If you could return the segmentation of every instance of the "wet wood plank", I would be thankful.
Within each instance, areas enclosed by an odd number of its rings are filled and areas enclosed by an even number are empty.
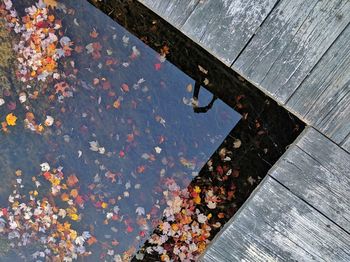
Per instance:
[[[199,2],[199,0],[137,0],[167,21],[177,28],[181,27],[189,16],[193,11]]]
[[[350,196],[349,192],[350,184],[350,164],[348,164],[349,168],[348,172],[340,176],[327,169],[319,160],[312,157],[297,146],[295,146],[279,159],[279,161],[269,173],[273,177],[287,188],[293,193],[304,200],[338,225],[350,232]],[[340,154],[344,154],[344,158],[350,162],[350,155],[339,148]],[[329,152],[328,148],[324,148],[323,152],[327,155],[336,154],[335,152]]]
[[[302,82],[312,69],[350,22],[350,1],[336,0],[323,1],[313,0],[308,1],[300,0],[292,1],[282,0],[273,11],[261,28],[231,67],[246,77],[252,82],[268,93],[281,103],[285,103]]]
[[[270,177],[267,177],[253,195],[225,228],[222,233],[218,235],[202,257],[200,261],[350,261],[350,235],[299,198],[294,195],[287,189]]]
[[[217,57],[227,65],[230,66],[245,46],[278,1],[279,0],[206,0],[200,2],[181,29],[187,35]]]

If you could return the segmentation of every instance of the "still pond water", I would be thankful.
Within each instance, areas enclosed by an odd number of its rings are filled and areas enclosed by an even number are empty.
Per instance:
[[[76,259],[86,261],[127,261],[137,254],[136,258],[142,260],[142,254],[136,253],[157,227],[163,232],[146,252],[156,252],[162,260],[167,261],[173,256],[186,262],[195,259],[207,246],[212,214],[195,207],[202,202],[215,213],[216,204],[220,201],[213,191],[188,186],[242,116],[218,99],[207,113],[195,113],[193,108],[195,81],[165,60],[166,51],[159,55],[124,29],[85,1],[5,1],[1,2],[1,65],[0,120],[1,124],[0,143],[0,170],[2,181],[0,188],[0,217],[1,261],[69,261]],[[163,244],[174,235],[184,243],[169,254]],[[213,97],[207,90],[201,89],[199,100],[200,106],[208,104]]]

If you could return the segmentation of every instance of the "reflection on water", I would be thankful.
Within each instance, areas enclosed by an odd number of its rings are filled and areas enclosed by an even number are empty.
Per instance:
[[[0,218],[1,256],[5,262],[13,259],[67,261],[81,256],[88,261],[104,260],[111,261],[129,261],[164,216],[168,223],[161,222],[163,229],[173,235],[185,231],[193,231],[193,235],[186,240],[186,250],[179,251],[183,259],[196,257],[206,247],[211,216],[196,208],[196,204],[203,202],[214,211],[219,198],[208,190],[204,197],[200,187],[186,188],[241,117],[218,99],[206,114],[196,114],[192,108],[194,81],[111,20],[84,1],[15,1],[3,0],[1,7],[1,35],[2,43],[0,110],[1,131],[0,136],[0,169],[3,183],[0,187]],[[202,89],[199,101],[205,105],[211,101],[211,95]],[[178,228],[176,223],[171,224],[180,214],[185,220],[185,228]],[[169,259],[166,251],[156,247],[149,251],[158,252],[164,261]]]

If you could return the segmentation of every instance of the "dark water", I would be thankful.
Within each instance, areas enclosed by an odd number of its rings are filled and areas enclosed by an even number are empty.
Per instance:
[[[130,259],[153,231],[162,217],[164,208],[169,204],[167,194],[171,185],[186,189],[227,135],[240,119],[240,115],[220,100],[216,100],[212,108],[206,113],[195,113],[191,103],[196,82],[116,23],[84,1],[62,1],[48,9],[48,15],[54,15],[52,25],[62,23],[62,28],[52,32],[60,39],[67,37],[72,41],[70,53],[57,60],[57,67],[54,71],[61,74],[60,79],[55,79],[50,75],[42,82],[36,76],[24,83],[8,72],[17,70],[19,61],[14,60],[8,65],[9,69],[1,68],[11,84],[2,86],[0,95],[6,102],[0,108],[1,123],[11,113],[17,117],[16,125],[4,127],[0,135],[0,170],[3,182],[0,188],[0,203],[3,208],[1,222],[2,261],[45,261],[69,259],[76,255],[85,261]],[[86,242],[82,244],[66,230],[63,235],[52,215],[57,215],[59,223],[68,222],[80,237],[86,231],[92,236],[83,236]],[[42,215],[31,214],[46,201],[53,207],[45,228]],[[36,1],[12,1],[20,18],[26,15],[25,9]],[[212,96],[207,90],[201,89],[199,100],[200,106],[209,104]],[[23,32],[16,34],[11,30],[12,46],[20,41]],[[54,195],[51,191],[55,183],[54,178],[59,178],[61,188]],[[58,215],[59,209],[70,210],[77,208],[65,217]],[[28,99],[22,105],[18,99],[23,91]],[[53,125],[43,124],[48,115],[54,118]],[[51,168],[45,175],[41,165],[46,162]],[[36,30],[50,26],[50,24],[36,25]],[[68,252],[65,242],[73,243]],[[2,5],[3,18],[8,11]],[[37,188],[34,181],[39,181],[42,185]],[[59,89],[63,82],[68,88]],[[14,59],[19,56],[17,52],[13,52]],[[29,112],[36,117],[32,121]],[[13,220],[17,224],[11,228]],[[30,218],[23,218],[26,213]],[[58,43],[56,49],[62,48]],[[42,5],[39,11],[46,8]],[[70,200],[65,199],[67,193]]]

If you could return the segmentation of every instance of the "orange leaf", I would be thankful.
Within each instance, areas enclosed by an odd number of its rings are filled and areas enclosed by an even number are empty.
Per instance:
[[[90,246],[97,242],[97,241],[96,237],[92,236],[87,240],[88,245]]]
[[[119,99],[118,99],[113,103],[113,107],[117,109],[119,109],[121,104]]]
[[[70,195],[74,198],[76,198],[78,195],[78,190],[76,189],[72,189],[70,193]]]
[[[94,28],[93,30],[90,34],[91,37],[93,38],[97,38],[99,34],[97,32]]]
[[[66,181],[68,186],[72,187],[77,183],[79,182],[78,178],[74,175],[70,175],[67,179],[67,181]]]
[[[61,200],[65,202],[67,202],[69,199],[69,195],[67,193],[63,193],[61,196]]]

